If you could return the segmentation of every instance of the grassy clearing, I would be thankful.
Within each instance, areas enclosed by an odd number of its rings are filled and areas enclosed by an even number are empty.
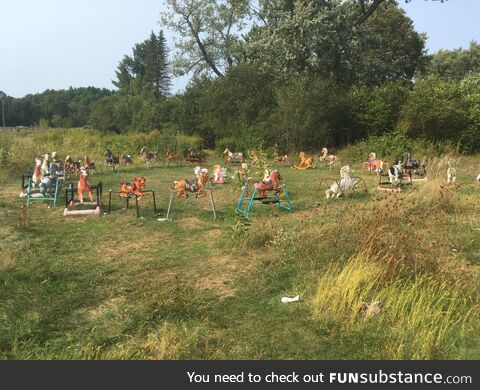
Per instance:
[[[479,156],[464,158],[457,164],[458,182],[453,186],[446,185],[446,160],[431,161],[431,180],[398,195],[386,195],[371,191],[366,195],[326,203],[318,186],[321,177],[338,175],[323,168],[305,172],[280,167],[293,199],[292,215],[269,206],[255,208],[250,223],[245,223],[233,213],[240,189],[231,182],[214,191],[220,217],[213,222],[208,199],[187,203],[175,201],[171,222],[157,222],[149,198],[141,199],[142,220],[116,200],[112,214],[95,217],[63,218],[61,205],[54,210],[41,203],[24,210],[18,196],[20,171],[5,178],[0,199],[0,211],[3,223],[0,232],[0,354],[5,359],[258,359],[418,359],[433,358],[446,359],[479,358],[480,236],[478,185],[473,180],[480,163]],[[192,167],[160,165],[147,169],[138,164],[115,173],[98,172],[91,176],[91,182],[103,181],[105,190],[139,174],[146,175],[148,187],[157,189],[160,215],[165,215],[171,181],[192,175]],[[379,315],[359,310],[361,303],[381,300],[383,307]],[[301,294],[301,302],[287,305],[280,303],[281,296]],[[376,186],[376,178],[363,173],[370,190]],[[207,166],[212,167],[216,156],[210,156]]]

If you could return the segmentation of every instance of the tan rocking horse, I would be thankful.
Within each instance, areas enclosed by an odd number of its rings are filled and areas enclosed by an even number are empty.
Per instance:
[[[300,152],[299,157],[300,160],[298,164],[293,166],[296,169],[313,169],[313,158],[309,157],[306,157],[305,153],[304,152]]]
[[[87,179],[88,175],[86,169],[82,168],[80,172],[80,176],[77,188],[77,193],[78,199],[80,203],[83,203],[83,193],[87,192],[90,199],[90,202],[93,202],[93,198],[92,187],[88,181]]]
[[[197,178],[192,180],[186,179],[174,182],[174,188],[179,198],[186,198],[187,196],[186,192],[196,193],[197,198],[206,197],[205,186],[208,181],[208,173],[204,171],[200,171],[197,176]]]

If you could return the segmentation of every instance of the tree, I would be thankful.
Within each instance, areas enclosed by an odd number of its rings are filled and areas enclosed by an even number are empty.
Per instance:
[[[468,49],[440,50],[432,56],[425,70],[421,76],[435,76],[447,80],[460,80],[473,74],[480,73],[480,45],[476,41],[472,41]]]
[[[196,74],[213,72],[217,76],[223,77],[226,70],[237,62],[241,52],[241,31],[245,26],[249,13],[248,0],[166,0],[170,9],[162,14],[162,22],[179,35],[175,43],[178,50],[174,63],[174,69],[177,74],[182,75],[192,71]]]
[[[375,86],[394,80],[411,80],[415,73],[416,69],[426,61],[425,52],[425,46],[426,36],[415,31],[412,20],[406,15],[405,11],[394,4],[387,3],[378,8],[376,12],[357,29],[362,41],[362,48],[356,63],[359,69],[358,80],[362,83]]]
[[[117,80],[112,82],[119,90],[123,94],[129,94],[133,93],[134,87],[133,82],[138,85],[138,83],[144,83],[151,87],[157,97],[168,95],[171,84],[170,73],[170,65],[168,59],[168,50],[162,29],[157,36],[152,32],[149,38],[143,42],[135,45],[133,49],[133,56],[126,55],[119,64],[116,72]]]
[[[267,1],[260,2],[260,7],[257,14],[261,24],[256,26],[249,35],[247,51],[248,58],[262,68],[270,69],[283,78],[295,78],[300,75],[316,75],[341,82],[349,81],[359,53],[360,43],[354,21],[354,9],[351,2],[333,1],[297,1],[292,2],[278,1],[271,3]]]

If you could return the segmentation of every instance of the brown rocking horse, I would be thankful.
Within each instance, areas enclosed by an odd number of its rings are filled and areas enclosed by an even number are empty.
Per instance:
[[[192,180],[186,179],[179,181],[174,181],[174,188],[179,198],[187,198],[186,192],[196,193],[197,198],[206,197],[205,186],[208,181],[208,173],[204,172],[200,172],[197,178]]]
[[[139,197],[141,197],[145,195],[145,191],[146,181],[145,177],[141,176],[139,176],[134,178],[134,180],[133,184],[125,183],[120,183],[120,197],[129,197],[133,195]]]
[[[140,151],[141,158],[144,162],[147,165],[154,162],[158,159],[158,154],[155,152],[153,152],[149,151],[147,147],[145,145]]]

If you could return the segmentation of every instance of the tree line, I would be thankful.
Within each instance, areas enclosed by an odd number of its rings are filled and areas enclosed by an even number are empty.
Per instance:
[[[276,146],[284,150],[313,149],[325,145],[333,147],[345,145],[373,135],[398,132],[413,138],[457,142],[464,151],[478,151],[480,146],[480,45],[473,41],[468,49],[442,50],[430,56],[425,51],[426,36],[416,31],[411,20],[394,0],[256,0],[167,0],[168,8],[162,15],[161,24],[175,32],[175,54],[171,61],[163,32],[154,33],[120,61],[114,82],[117,92],[107,92],[91,103],[83,121],[100,130],[114,132],[165,130],[201,135],[207,146],[245,148],[253,145]],[[187,73],[194,74],[185,91],[170,95],[171,77]],[[52,121],[54,113],[50,110],[48,119]]]

